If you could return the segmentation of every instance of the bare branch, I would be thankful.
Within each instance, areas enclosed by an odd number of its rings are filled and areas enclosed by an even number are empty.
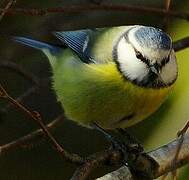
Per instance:
[[[27,90],[21,95],[17,98],[15,99],[17,102],[21,102],[26,98],[33,94],[34,93],[35,93],[38,88],[37,86],[34,86],[32,87]],[[7,112],[10,108],[11,106],[12,108],[12,104],[8,103],[10,104],[8,104],[4,107],[0,109],[0,113],[4,114],[8,113]]]
[[[171,0],[165,0],[165,8],[168,12],[169,11],[171,2]]]
[[[122,4],[100,3],[99,5],[92,3],[94,4],[80,5],[73,5],[61,7],[54,8],[38,9],[32,8],[34,9],[27,9],[19,8],[9,9],[6,14],[12,15],[15,14],[22,14],[30,16],[43,16],[52,13],[78,13],[92,11],[118,11],[118,12],[122,11],[127,12],[144,13],[148,13],[162,16],[167,15],[174,17],[175,17],[188,20],[189,18],[189,14],[188,12],[168,11],[165,9],[158,8],[154,7],[146,6],[141,6]],[[0,12],[4,11],[2,10],[4,9],[0,9]]]
[[[30,73],[27,71],[21,66],[17,64],[10,61],[3,61],[1,62],[0,63],[0,68],[5,68],[10,70],[20,75],[21,76],[22,76],[30,81],[35,85],[39,85],[39,80],[36,76],[31,73]]]
[[[0,20],[1,21],[6,13],[15,2],[16,4],[16,0],[9,0],[9,1],[5,7],[4,9],[1,9]]]
[[[101,177],[96,179],[97,180],[134,180],[134,178],[132,174],[131,173],[131,172],[128,167],[124,166],[123,166],[117,170],[107,174]]]
[[[40,129],[37,130],[32,132],[18,139],[16,139],[16,140],[6,144],[0,146],[0,153],[7,153],[12,150],[15,149],[22,147],[24,147],[28,145],[33,144],[33,143],[35,140],[39,140],[43,137],[44,137],[43,131]],[[56,128],[60,122],[62,123],[63,116],[62,115],[58,117],[54,120],[48,124],[46,125],[48,130],[52,130]]]
[[[88,178],[88,177],[92,170],[93,171],[98,167],[107,163],[108,160],[110,163],[112,158],[112,162],[120,163],[122,158],[121,153],[117,151],[115,151],[111,149],[101,152],[97,153],[96,153],[86,158],[86,162],[79,167],[75,172],[72,177],[71,180],[84,180]],[[108,164],[110,164],[109,162]]]
[[[185,37],[185,38],[179,40],[173,43],[173,47],[175,51],[179,51],[189,47],[189,37]]]
[[[176,139],[168,144],[161,147],[155,150],[148,153],[147,154],[156,161],[159,165],[159,167],[151,174],[153,178],[156,178],[173,170],[175,169],[173,168],[178,168],[185,165],[185,164],[189,162],[189,134],[186,134],[186,135]],[[115,180],[119,179],[120,180],[125,180],[127,176],[129,180],[133,180],[133,178],[129,171],[127,167],[123,166],[123,167],[100,178],[97,179],[100,180]],[[175,155],[177,151],[178,153],[178,145],[180,145],[181,143],[181,146],[177,159],[176,163],[175,161],[175,166],[173,166],[173,160],[175,159]],[[136,169],[136,171],[140,171],[140,169]],[[133,166],[137,168],[137,165]],[[182,143],[179,142],[182,141]]]
[[[23,94],[16,98],[16,101],[21,102],[22,102],[23,99],[26,98],[31,95],[31,94],[36,92],[39,88],[44,87],[46,88],[50,83],[50,79],[41,79],[36,76],[33,74],[27,71],[21,66],[13,62],[9,61],[4,61],[0,62],[0,68],[5,69],[7,69],[21,76],[32,83],[34,86],[30,88],[25,92]],[[8,105],[1,109],[0,108],[0,113],[6,113],[7,111],[11,106],[11,104],[8,104]]]
[[[50,81],[51,83],[50,79],[46,78],[48,79],[39,79],[37,80],[38,84],[33,86],[27,90],[25,92],[15,99],[16,101],[22,103],[20,102],[24,102],[22,101],[27,98],[33,94],[38,92],[40,89],[41,87],[42,89],[45,88],[50,87]],[[5,114],[6,114],[8,110],[12,107],[12,104],[10,103],[6,105],[4,106],[6,107],[3,107],[0,109],[0,113]],[[1,62],[0,65],[1,67]]]
[[[80,164],[84,162],[84,161],[81,157],[76,154],[72,154],[66,151],[56,140],[48,130],[44,123],[43,122],[40,114],[36,111],[32,111],[28,108],[20,103],[18,102],[8,94],[1,84],[0,85],[0,97],[3,98],[7,100],[15,106],[15,107],[24,112],[35,121],[36,121],[42,130],[44,134],[50,141],[52,145],[63,158],[72,162]]]
[[[170,11],[171,0],[165,0],[165,9],[167,12],[167,13],[164,18],[164,29],[163,27],[164,31],[166,31],[167,28],[169,23],[169,16],[168,12]]]

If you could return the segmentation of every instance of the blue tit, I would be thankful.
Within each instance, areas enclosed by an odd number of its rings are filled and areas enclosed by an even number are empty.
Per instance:
[[[16,41],[40,50],[46,55],[52,68],[52,87],[68,118],[83,126],[89,127],[94,122],[106,129],[123,128],[131,126],[144,119],[153,113],[159,108],[171,91],[177,78],[177,66],[175,54],[172,45],[172,41],[170,37],[160,29],[138,25],[133,26],[125,26],[88,30],[55,32],[54,34],[67,48],[63,48],[23,37],[14,37]]]

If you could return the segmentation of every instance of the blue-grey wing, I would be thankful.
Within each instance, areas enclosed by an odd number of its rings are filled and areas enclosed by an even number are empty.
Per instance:
[[[14,37],[12,37],[14,41],[15,41],[22,44],[26,45],[39,50],[43,50],[46,49],[50,51],[51,53],[56,55],[57,53],[61,52],[61,48],[57,47],[58,46],[53,45],[43,42],[35,40],[28,38],[16,36]]]
[[[76,52],[79,57],[80,57],[83,62],[88,63],[94,62],[94,60],[91,54],[90,53],[90,41],[92,41],[92,34],[96,33],[95,32],[95,28],[94,30],[87,29],[85,30],[67,31],[58,32],[54,32],[54,35],[63,42],[66,46],[70,48],[75,52]]]

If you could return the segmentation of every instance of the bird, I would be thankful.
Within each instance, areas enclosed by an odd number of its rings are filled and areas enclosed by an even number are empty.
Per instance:
[[[47,57],[51,66],[52,72],[52,88],[56,95],[57,99],[61,104],[68,119],[71,120],[84,127],[91,128],[93,123],[97,123],[101,128],[106,129],[127,128],[145,119],[156,111],[168,97],[174,87],[178,74],[178,68],[175,53],[172,44],[171,37],[160,29],[151,26],[135,25],[123,26],[66,31],[52,32],[55,36],[62,44],[62,46],[39,41],[24,37],[19,36],[14,38],[15,41],[42,51]]]

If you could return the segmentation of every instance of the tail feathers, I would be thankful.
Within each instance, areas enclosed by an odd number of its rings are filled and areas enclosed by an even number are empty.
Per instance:
[[[31,39],[23,37],[13,37],[13,40],[20,43],[31,47],[39,50],[49,50],[51,54],[52,53],[53,54],[58,54],[56,53],[60,52],[60,48],[46,43]]]

